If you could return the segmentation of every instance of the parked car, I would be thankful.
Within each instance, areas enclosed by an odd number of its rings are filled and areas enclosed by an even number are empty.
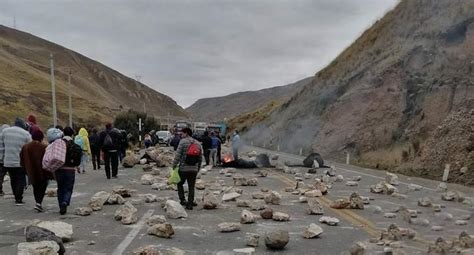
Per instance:
[[[166,146],[170,146],[170,143],[173,136],[170,131],[159,131],[155,133],[158,138],[158,143],[161,144],[165,144]]]

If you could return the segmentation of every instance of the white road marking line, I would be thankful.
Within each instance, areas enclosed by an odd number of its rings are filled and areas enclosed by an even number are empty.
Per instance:
[[[154,209],[149,209],[143,216],[138,223],[133,226],[133,228],[125,238],[113,252],[112,254],[115,255],[121,255],[134,239],[140,231],[143,226],[145,223],[146,219],[150,217],[154,213]]]

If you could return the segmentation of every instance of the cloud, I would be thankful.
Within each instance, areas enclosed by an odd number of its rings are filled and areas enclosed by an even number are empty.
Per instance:
[[[244,90],[253,90],[290,83],[312,75],[325,66],[377,19],[382,17],[384,13],[395,6],[398,0],[304,0],[288,1],[284,0],[234,1],[202,0],[190,1],[144,1],[106,0],[72,1],[0,0],[0,23],[11,26],[15,15],[18,29],[26,31],[69,48],[109,66],[131,77],[142,76],[141,81],[155,89],[172,97],[182,106],[187,107],[199,98],[219,96]]]

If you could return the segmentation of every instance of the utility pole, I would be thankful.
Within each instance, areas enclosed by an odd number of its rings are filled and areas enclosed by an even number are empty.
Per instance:
[[[142,128],[142,120],[140,117],[138,121],[139,138],[139,147],[141,147],[142,137],[141,138]]]
[[[16,16],[14,16],[13,19],[13,28],[16,29]]]
[[[53,120],[53,124],[55,128],[57,125],[57,119],[56,100],[56,96],[55,85],[54,66],[53,54],[51,52],[50,57],[51,75],[52,96],[52,102]]]
[[[69,115],[69,126],[72,127],[73,125],[72,108],[72,94],[71,77],[71,70],[69,70],[68,77],[68,91]]]

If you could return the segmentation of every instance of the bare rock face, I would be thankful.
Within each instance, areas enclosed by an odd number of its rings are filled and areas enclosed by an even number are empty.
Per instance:
[[[218,226],[219,231],[222,232],[231,232],[240,231],[241,227],[241,225],[240,223],[232,222],[223,222],[225,223],[220,223]]]
[[[288,214],[281,212],[274,212],[273,215],[272,219],[276,221],[288,221],[290,220],[290,216]]]
[[[254,247],[258,247],[259,243],[260,235],[256,233],[246,233],[246,235],[245,237],[247,246]]]
[[[274,191],[272,191],[272,192],[266,195],[265,195],[264,199],[265,203],[269,204],[278,205],[281,203],[281,196],[278,192]]]
[[[91,215],[93,210],[89,207],[78,207],[80,208],[75,208],[74,213],[76,215],[83,216],[87,216]]]
[[[265,234],[265,245],[270,249],[277,249],[275,250],[284,249],[285,247],[289,241],[289,235],[288,231],[284,230],[276,230]]]
[[[307,214],[321,215],[324,214],[324,210],[323,207],[316,198],[309,198],[308,201],[308,208],[306,211]]]
[[[263,219],[272,219],[273,217],[273,210],[270,208],[265,208],[260,214],[260,215],[262,218]]]
[[[355,192],[351,194],[350,199],[349,197],[350,203],[349,208],[354,209],[364,209],[364,202],[360,195],[357,193]]]
[[[101,210],[104,204],[106,203],[110,196],[110,193],[103,191],[101,191],[94,194],[89,203],[89,207],[93,209],[91,210],[97,211]]]
[[[313,238],[318,237],[323,233],[323,229],[318,225],[313,223],[311,223],[309,227],[307,227],[305,231],[303,233],[303,237],[307,239],[309,239]]]
[[[27,242],[19,243],[17,247],[17,255],[30,255],[34,254],[47,255],[54,255],[59,254],[60,247],[59,246],[56,242],[52,241],[41,241],[37,242]]]
[[[153,235],[164,238],[171,238],[174,234],[175,233],[173,228],[171,224],[167,223],[163,223],[165,224],[156,224],[152,226],[151,226],[147,229],[147,233],[150,235]]]
[[[114,216],[115,220],[120,221],[121,221],[121,223],[125,225],[129,225],[137,222],[138,221],[137,212],[138,211],[130,202],[126,202],[126,203],[118,208],[115,212]]]
[[[153,215],[146,220],[146,224],[149,226],[153,226],[153,225],[166,223],[166,219],[165,216],[161,215]]]
[[[255,215],[251,212],[247,210],[243,210],[241,214],[240,223],[244,224],[248,224],[253,223],[256,221],[257,216]]]
[[[335,226],[335,225],[339,224],[340,220],[334,217],[324,216],[319,219],[320,224],[321,223],[324,223],[330,226]]]
[[[185,210],[181,204],[173,200],[167,200],[165,204],[166,211],[166,215],[167,217],[172,219],[185,218],[188,216]]]
[[[125,186],[114,186],[112,189],[112,193],[115,194],[117,194],[123,197],[123,198],[127,197],[131,197],[132,195],[132,190],[124,187]]]
[[[203,208],[206,209],[216,209],[218,206],[219,202],[217,198],[214,194],[210,192],[206,192],[203,197]]]

